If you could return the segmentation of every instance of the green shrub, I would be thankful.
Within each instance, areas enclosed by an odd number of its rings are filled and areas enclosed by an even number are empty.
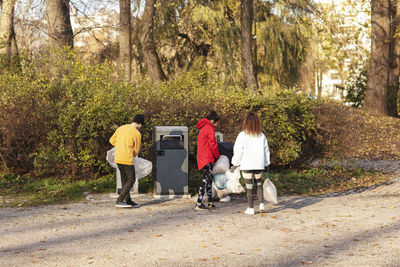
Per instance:
[[[252,94],[242,88],[226,85],[212,78],[211,70],[196,64],[192,70],[158,87],[144,81],[126,84],[119,79],[114,67],[108,63],[89,65],[78,60],[69,50],[61,54],[54,54],[33,60],[25,59],[21,73],[0,72],[0,131],[1,153],[3,165],[15,172],[29,172],[41,177],[53,175],[86,179],[109,173],[111,169],[105,159],[106,151],[111,148],[109,139],[118,126],[131,122],[135,113],[145,113],[147,127],[142,128],[142,157],[152,160],[152,126],[161,125],[185,125],[189,127],[190,149],[191,159],[198,132],[195,124],[212,110],[216,110],[221,116],[221,122],[216,130],[224,133],[227,141],[234,141],[241,128],[242,117],[250,110],[257,111],[263,122],[263,129],[269,141],[273,165],[281,166],[295,163],[304,159],[305,153],[315,141],[316,129],[315,121],[312,111],[313,103],[304,97],[285,91],[268,95]]]

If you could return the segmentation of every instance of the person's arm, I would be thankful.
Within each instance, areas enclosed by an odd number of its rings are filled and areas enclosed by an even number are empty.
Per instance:
[[[236,139],[233,150],[232,165],[238,167],[236,166],[240,166],[240,164],[244,150],[244,148],[242,140],[242,136],[243,135],[239,134]]]
[[[117,129],[112,136],[109,141],[114,147],[116,144],[116,142],[118,134],[118,129]]]
[[[265,161],[264,164],[266,168],[267,166],[269,171],[270,159],[270,152],[267,139],[266,138],[264,134],[264,152],[265,156],[264,157]]]
[[[138,134],[135,134],[133,142],[134,147],[133,148],[133,156],[136,157],[138,156],[140,150],[141,144],[141,135],[138,131]]]
[[[215,159],[219,158],[220,155],[218,149],[218,144],[216,140],[215,133],[216,132],[212,129],[209,130],[207,135],[209,147]]]

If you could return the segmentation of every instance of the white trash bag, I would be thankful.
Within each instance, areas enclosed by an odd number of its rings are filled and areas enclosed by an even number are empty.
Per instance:
[[[218,189],[214,182],[212,184],[212,197],[213,199],[218,198],[221,202],[221,199],[226,199],[227,195],[229,198],[230,191],[227,189]]]
[[[267,178],[264,182],[263,187],[263,194],[264,200],[276,204],[278,203],[277,192],[275,185],[273,184],[271,180]]]
[[[139,157],[135,157],[133,160],[135,168],[135,175],[136,179],[140,179],[143,178],[148,175],[152,172],[152,162],[145,159]],[[114,161],[115,152],[115,148],[113,147],[112,149],[107,151],[106,159],[111,166],[116,169],[118,167],[116,163]]]
[[[227,183],[226,184],[227,189],[232,193],[233,193],[237,194],[245,192],[244,188],[243,187],[240,183],[239,180],[241,177],[239,168],[236,168],[233,173],[229,170],[227,170],[226,169],[225,174],[228,179]]]
[[[225,171],[229,169],[230,166],[229,159],[228,157],[224,155],[220,155],[220,156],[216,162],[214,164],[212,173],[214,174],[225,173]]]

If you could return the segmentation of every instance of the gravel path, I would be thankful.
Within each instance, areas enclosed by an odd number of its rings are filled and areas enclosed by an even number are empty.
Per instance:
[[[138,209],[118,209],[114,207],[114,200],[107,194],[93,196],[93,200],[65,205],[53,205],[34,208],[0,209],[0,266],[197,266],[201,265],[218,266],[400,266],[400,175],[397,174],[393,181],[384,185],[359,192],[332,196],[312,197],[283,197],[277,205],[267,204],[268,213],[249,216],[243,213],[246,207],[245,197],[237,197],[228,203],[217,203],[217,209],[213,211],[195,211],[193,202],[189,199],[158,200],[152,199],[150,195],[135,195],[134,200],[144,205]]]

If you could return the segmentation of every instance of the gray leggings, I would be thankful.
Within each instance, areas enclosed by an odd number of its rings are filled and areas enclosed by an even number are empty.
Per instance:
[[[246,170],[241,172],[244,179],[246,186],[246,191],[248,203],[249,208],[253,208],[253,179],[255,180],[257,188],[257,195],[259,202],[259,203],[263,203],[263,189],[261,180],[262,174],[262,170]]]

